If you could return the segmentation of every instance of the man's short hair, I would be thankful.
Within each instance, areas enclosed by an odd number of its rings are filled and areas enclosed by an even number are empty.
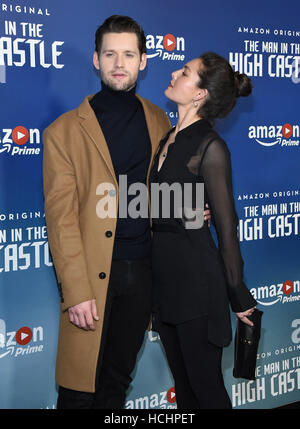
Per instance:
[[[135,33],[137,37],[139,50],[141,55],[146,52],[146,40],[144,32],[142,28],[136,21],[131,18],[127,16],[121,15],[112,15],[104,21],[104,23],[100,26],[98,28],[95,34],[95,50],[99,55],[100,53],[103,39],[103,35],[109,33],[124,33],[122,32],[131,33]]]

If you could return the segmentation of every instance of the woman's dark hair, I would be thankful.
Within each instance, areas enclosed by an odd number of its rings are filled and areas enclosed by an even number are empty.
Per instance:
[[[198,115],[212,121],[215,118],[222,118],[228,115],[235,105],[238,96],[249,96],[252,90],[252,85],[251,81],[247,75],[235,72],[227,60],[214,52],[206,52],[199,57],[201,61],[201,65],[198,73],[200,78],[199,87],[203,89],[206,88],[208,92],[207,100],[204,105],[199,108]]]
[[[135,33],[137,37],[139,50],[141,55],[146,52],[146,40],[144,32],[142,28],[136,21],[131,18],[127,16],[121,15],[112,15],[104,21],[104,23],[100,26],[98,28],[95,34],[95,50],[99,55],[101,48],[103,35],[109,33],[124,33],[122,32],[131,33]]]

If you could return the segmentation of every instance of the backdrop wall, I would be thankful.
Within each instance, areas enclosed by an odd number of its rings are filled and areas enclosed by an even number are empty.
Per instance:
[[[204,2],[171,0],[144,2],[136,0],[87,1],[29,0],[0,0],[0,381],[0,408],[55,408],[57,394],[54,377],[59,309],[59,298],[48,245],[43,206],[42,177],[42,130],[61,114],[78,106],[86,95],[98,92],[100,81],[92,66],[95,29],[109,16],[116,13],[130,15],[142,25],[147,36],[148,67],[140,76],[138,92],[163,108],[175,125],[177,108],[162,95],[173,70],[181,68],[185,62],[211,49],[229,59],[235,69],[246,72],[253,80],[254,90],[250,97],[239,100],[235,111],[225,120],[216,122],[216,128],[226,141],[232,153],[233,176],[236,207],[240,220],[239,233],[245,268],[245,280],[264,312],[261,343],[258,352],[257,380],[251,381],[232,378],[233,344],[224,350],[223,365],[226,386],[231,397],[234,408],[272,408],[300,399],[300,350],[299,185],[299,150],[300,28],[299,24],[300,6],[298,1],[286,1],[283,8],[278,0],[264,2],[253,0],[250,5],[242,8],[237,0]],[[175,408],[177,401],[158,335],[150,331],[145,337],[126,404],[126,408]]]

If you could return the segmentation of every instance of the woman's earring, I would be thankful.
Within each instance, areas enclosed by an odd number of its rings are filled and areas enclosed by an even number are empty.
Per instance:
[[[193,104],[196,109],[198,107],[198,103],[197,102],[193,100]]]

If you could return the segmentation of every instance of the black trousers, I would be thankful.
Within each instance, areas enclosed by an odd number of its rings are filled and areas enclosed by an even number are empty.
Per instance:
[[[177,406],[178,409],[228,409],[232,408],[231,402],[224,385],[221,366],[222,352],[222,348],[214,345],[207,341],[207,317],[205,316],[177,325],[172,325],[161,322],[157,317],[155,321],[157,330],[160,336],[174,380]]]
[[[59,386],[57,409],[120,409],[124,407],[126,396],[126,392],[132,380],[131,375],[136,363],[137,355],[143,343],[145,332],[150,321],[152,300],[151,293],[152,286],[150,258],[140,260],[113,260],[109,284],[101,345],[98,363],[96,386],[96,393],[75,391]]]

